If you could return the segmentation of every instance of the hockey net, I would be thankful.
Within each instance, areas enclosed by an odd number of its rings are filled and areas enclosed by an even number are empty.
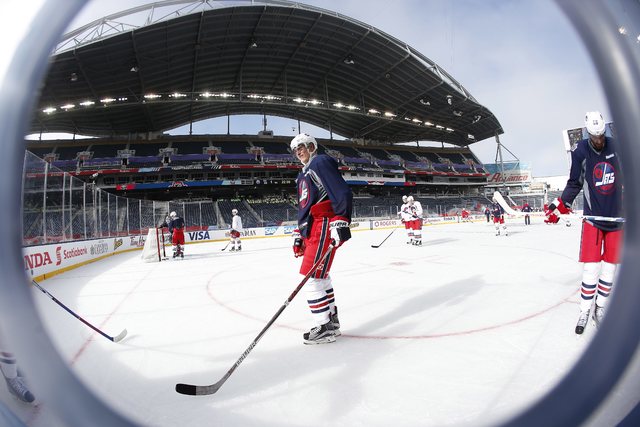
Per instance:
[[[150,228],[148,232],[142,252],[141,259],[145,262],[159,262],[166,258],[164,239],[162,228]]]

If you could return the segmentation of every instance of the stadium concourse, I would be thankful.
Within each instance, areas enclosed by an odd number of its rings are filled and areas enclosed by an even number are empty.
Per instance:
[[[418,426],[491,424],[525,407],[555,385],[579,357],[596,332],[591,324],[582,337],[574,334],[581,270],[577,257],[580,226],[546,225],[537,216],[530,227],[520,218],[508,218],[509,236],[495,236],[494,226],[484,221],[425,227],[423,247],[407,245],[404,230],[396,229],[380,248],[374,248],[393,230],[359,231],[339,251],[332,273],[343,333],[334,344],[303,346],[302,333],[312,326],[302,290],[218,392],[209,396],[186,396],[175,393],[175,383],[212,384],[222,378],[299,283],[298,260],[293,258],[290,238],[245,239],[242,253],[222,251],[225,241],[186,245],[184,259],[143,264],[138,251],[118,255],[60,274],[41,283],[46,289],[90,322],[111,334],[126,328],[130,332],[120,344],[106,340],[60,308],[35,288],[33,294],[39,313],[60,354],[91,390],[116,410],[145,426],[304,426],[328,423],[334,426]],[[6,399],[6,389],[0,388],[0,396],[30,427],[61,427],[45,400],[32,407]]]

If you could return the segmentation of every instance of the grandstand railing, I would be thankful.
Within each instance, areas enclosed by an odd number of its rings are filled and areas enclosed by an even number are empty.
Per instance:
[[[174,211],[185,219],[187,231],[195,231],[222,228],[228,228],[231,221],[231,210],[236,208],[241,212],[245,228],[277,225],[296,222],[298,216],[295,201],[282,199],[246,201],[240,200],[161,201],[141,200],[115,195],[99,188],[92,181],[86,182],[60,169],[29,152],[25,152],[23,175],[23,245],[28,246],[88,239],[122,237],[132,235],[146,235],[148,228],[160,225],[170,211]],[[395,219],[401,202],[398,198],[384,197],[380,198],[358,198],[354,200],[352,219]],[[420,200],[426,213],[446,214],[463,208],[472,209],[486,203],[487,199],[472,200],[457,198],[441,198],[433,199],[416,195],[416,200]]]

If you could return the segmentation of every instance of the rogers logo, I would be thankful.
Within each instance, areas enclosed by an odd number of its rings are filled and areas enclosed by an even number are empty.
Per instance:
[[[61,264],[62,260],[61,252],[61,248],[59,245],[56,249],[56,266]]]

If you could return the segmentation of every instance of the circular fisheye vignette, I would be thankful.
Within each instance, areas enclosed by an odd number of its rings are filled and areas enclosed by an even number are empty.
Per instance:
[[[128,427],[136,425],[109,408],[92,394],[72,373],[55,349],[42,324],[31,297],[31,290],[22,268],[22,227],[6,227],[4,238],[0,240],[0,268],[4,272],[0,284],[0,316],[5,338],[10,346],[14,348],[38,395],[37,399],[53,411],[67,426],[107,426]],[[9,218],[21,218],[22,167],[24,154],[24,137],[35,103],[35,96],[46,72],[50,54],[66,28],[88,0],[45,0],[30,24],[30,29],[15,51],[0,87],[0,139],[4,144],[0,167],[4,178],[0,188],[0,202]]]
[[[640,331],[637,327],[640,316],[637,306],[640,296],[640,289],[635,280],[640,274],[640,267],[637,262],[640,257],[637,217],[640,206],[639,191],[633,186],[639,181],[637,175],[640,170],[640,150],[635,142],[640,130],[637,119],[640,115],[640,98],[631,95],[640,93],[640,49],[619,36],[612,2],[561,0],[555,0],[559,7],[565,14],[588,49],[608,100],[613,120],[616,124],[618,144],[618,152],[624,170],[625,194],[625,214],[626,218],[622,261],[607,317],[581,357],[555,388],[520,414],[502,424],[503,427],[566,426],[578,426],[605,407],[605,402],[613,388],[622,377],[640,344]],[[638,7],[626,9],[631,22],[640,22],[640,13]],[[626,414],[615,414],[623,418]]]
[[[640,169],[640,151],[631,144],[621,144],[619,148],[628,186],[625,196],[626,217],[624,251],[616,291],[612,297],[611,308],[600,330],[577,363],[555,388],[539,401],[502,425],[507,426],[552,426],[579,425],[598,408],[623,373],[640,342],[640,312],[636,308],[640,295],[640,287],[634,286],[634,277],[640,276],[640,267],[632,262],[639,257],[637,221],[633,219],[640,210],[638,194],[631,188],[637,180],[636,171]],[[40,322],[21,268],[21,229],[9,230],[8,237],[0,240],[5,256],[0,257],[0,265],[5,274],[0,284],[0,315],[8,331],[20,330],[20,334],[10,336],[10,342],[19,352],[39,392],[69,426],[135,426],[132,422],[111,410],[76,379],[57,353]],[[64,30],[87,0],[69,0],[61,3],[54,0],[47,0],[32,23],[33,30],[27,34],[11,62],[0,94],[0,128],[5,146],[4,155],[0,157],[0,167],[6,177],[0,187],[0,201],[13,218],[21,216],[21,171],[24,137],[34,101],[24,94],[35,93],[45,74],[49,54]],[[636,120],[640,115],[640,100],[630,95],[640,93],[640,54],[615,36],[615,21],[607,3],[594,1],[556,1],[589,48],[610,103],[610,107],[620,141],[634,141],[634,136],[640,135],[640,126]]]

